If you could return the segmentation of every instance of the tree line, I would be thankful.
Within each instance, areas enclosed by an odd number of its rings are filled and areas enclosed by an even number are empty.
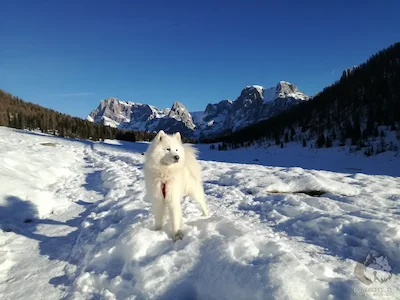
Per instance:
[[[107,139],[115,139],[129,141],[149,141],[153,139],[156,133],[152,132],[132,131],[122,130],[87,121],[79,118],[60,113],[51,109],[45,108],[39,105],[24,101],[0,89],[0,126],[5,126],[18,129],[39,130],[44,133],[48,133],[62,137],[85,139],[96,141]]]

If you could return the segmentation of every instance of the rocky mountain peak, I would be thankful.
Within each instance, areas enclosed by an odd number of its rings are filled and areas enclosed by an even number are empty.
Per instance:
[[[293,84],[285,81],[281,81],[277,84],[276,89],[280,96],[284,96],[288,95],[292,93],[297,93],[299,92],[298,87]]]
[[[175,101],[174,101],[172,106],[171,109],[172,110],[177,110],[182,109],[186,110],[186,108],[181,102]]]
[[[194,129],[195,127],[194,123],[193,122],[191,114],[189,112],[183,104],[177,101],[175,101],[172,106],[168,114],[168,117],[173,118],[184,123],[189,129]]]
[[[310,99],[309,97],[298,90],[296,86],[286,81],[280,81],[276,86],[267,89],[260,85],[248,85],[241,92],[239,97],[234,101],[228,100],[224,100],[217,103],[207,105],[204,111],[196,112],[192,115],[181,102],[174,101],[171,107],[162,110],[150,105],[123,101],[113,97],[102,100],[98,108],[90,113],[88,120],[125,129],[152,131],[157,131],[161,129],[167,132],[172,133],[178,131],[185,136],[190,137],[206,137],[216,135],[228,131],[234,131],[245,126],[261,121],[277,114],[302,101]]]

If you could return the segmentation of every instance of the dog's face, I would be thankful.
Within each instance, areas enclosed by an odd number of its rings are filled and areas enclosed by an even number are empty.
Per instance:
[[[160,162],[161,164],[166,165],[178,165],[183,164],[184,156],[184,151],[181,139],[181,136],[179,132],[172,135],[167,134],[162,130],[158,132],[158,133],[153,141],[154,145],[152,156],[154,160],[155,156]]]

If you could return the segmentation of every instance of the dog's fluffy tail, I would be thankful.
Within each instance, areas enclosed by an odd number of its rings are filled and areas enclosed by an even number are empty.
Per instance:
[[[189,171],[190,175],[194,177],[194,179],[198,181],[199,182],[201,182],[201,169],[200,165],[197,160],[198,150],[191,145],[189,144],[184,144],[183,147],[184,147],[185,155],[185,168]]]

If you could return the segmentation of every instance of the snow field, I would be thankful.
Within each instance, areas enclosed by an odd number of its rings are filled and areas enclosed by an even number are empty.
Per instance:
[[[400,282],[400,181],[399,177],[313,170],[308,165],[290,168],[219,162],[221,153],[201,148],[202,155],[214,160],[202,160],[204,186],[211,216],[203,217],[197,203],[185,199],[182,204],[184,220],[184,239],[173,244],[169,223],[165,224],[162,231],[155,231],[149,203],[142,200],[145,194],[142,170],[142,153],[148,145],[144,143],[98,143],[80,142],[30,134],[0,128],[0,160],[5,158],[0,167],[1,183],[7,178],[15,178],[13,186],[0,186],[0,212],[9,211],[8,230],[0,232],[0,299],[55,299],[394,299],[398,298]],[[392,271],[392,277],[385,283],[374,282],[368,288],[389,288],[391,292],[360,292],[367,287],[354,276],[355,263],[371,252],[387,255]],[[3,202],[11,196],[17,197],[20,208],[26,207],[25,202],[39,212],[28,216],[33,219],[31,223],[24,223],[25,218],[17,219],[18,213]],[[49,197],[29,197],[41,191]],[[56,143],[56,147],[39,145],[49,141]],[[228,151],[225,159],[235,155],[235,151]],[[18,159],[10,153],[18,148]],[[26,171],[25,165],[30,165],[31,173]],[[393,162],[391,172],[399,165]],[[0,223],[4,230],[5,223],[2,218]]]

